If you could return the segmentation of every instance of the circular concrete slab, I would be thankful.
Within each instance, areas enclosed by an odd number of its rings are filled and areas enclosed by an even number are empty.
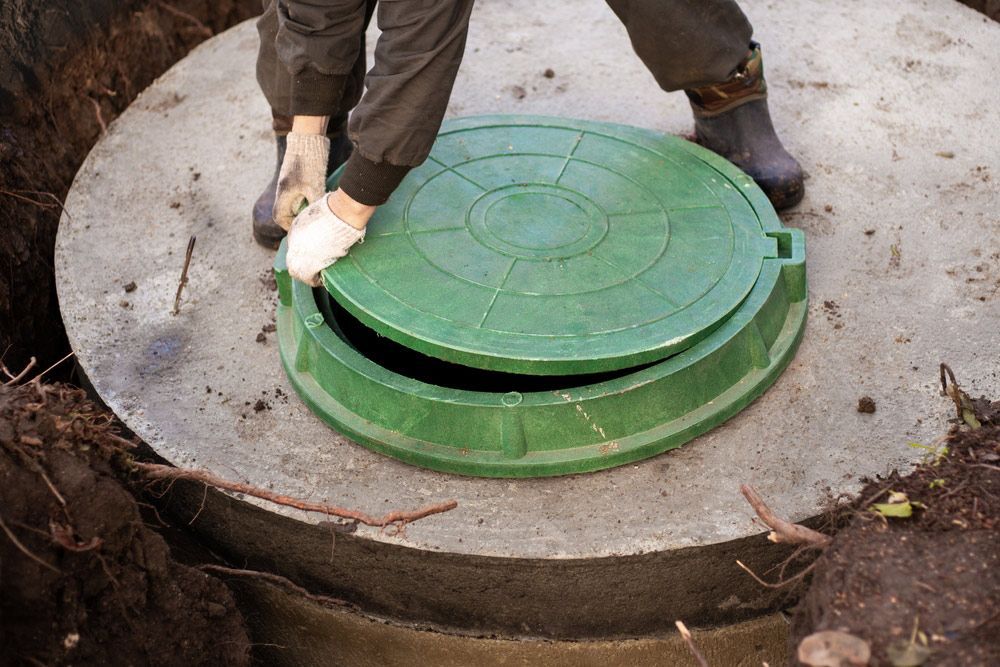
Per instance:
[[[397,617],[548,635],[635,633],[692,614],[707,622],[743,617],[770,603],[732,562],[749,554],[759,568],[784,555],[764,544],[738,491],[740,482],[754,483],[778,512],[797,520],[815,514],[830,495],[852,490],[861,476],[885,472],[920,455],[907,442],[929,442],[945,428],[948,407],[936,390],[936,364],[946,360],[976,392],[1000,393],[994,358],[1000,343],[1000,223],[998,217],[1000,137],[993,131],[1000,89],[989,85],[1000,27],[950,0],[873,9],[863,2],[833,5],[800,1],[750,4],[747,10],[766,49],[771,104],[779,130],[811,175],[806,201],[784,219],[809,234],[810,323],[796,360],[766,395],[728,423],[683,448],[635,465],[583,476],[523,481],[469,479],[414,469],[332,435],[290,392],[270,329],[276,297],[269,279],[272,256],[250,240],[249,208],[273,168],[268,112],[253,79],[256,34],[249,22],[209,41],[156,82],[112,127],[84,164],[65,203],[56,256],[60,304],[73,348],[99,394],[160,456],[286,493],[374,512],[455,497],[459,509],[410,525],[401,537],[362,528],[354,535],[338,536],[332,555],[329,531],[295,510],[255,509],[236,499],[211,500],[196,523],[232,552],[320,589],[338,592]],[[519,0],[476,8],[467,56],[451,107],[451,114],[518,112],[585,117],[682,133],[691,127],[682,96],[661,94],[630,50],[623,30],[602,2],[573,3],[539,16],[532,3]],[[170,313],[188,237],[199,236],[179,315]],[[879,408],[872,415],[855,412],[860,395],[871,395]],[[196,510],[202,489],[189,490]]]

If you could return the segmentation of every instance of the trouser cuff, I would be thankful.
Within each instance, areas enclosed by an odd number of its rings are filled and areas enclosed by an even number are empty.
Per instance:
[[[272,128],[275,134],[279,136],[285,136],[292,131],[294,117],[286,114],[281,114],[272,108]],[[328,124],[326,135],[331,141],[335,141],[339,136],[347,132],[347,124],[348,116],[345,112],[331,117]]]
[[[309,68],[291,76],[289,97],[276,104],[272,100],[272,108],[276,108],[290,116],[300,115],[309,116],[330,116],[332,110],[338,110],[349,75],[337,74],[324,74]]]
[[[338,185],[346,194],[359,203],[370,206],[383,205],[412,167],[397,165],[386,162],[374,162],[362,156],[356,149],[348,160],[339,181]]]

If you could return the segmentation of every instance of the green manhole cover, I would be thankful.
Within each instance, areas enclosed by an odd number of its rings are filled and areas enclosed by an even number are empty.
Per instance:
[[[324,273],[326,288],[352,314],[383,335],[431,356],[472,367],[527,374],[564,375],[630,368],[667,357],[703,339],[739,306],[754,286],[765,258],[777,257],[777,239],[767,236],[755,209],[740,191],[751,186],[716,156],[691,151],[683,140],[623,126],[533,117],[489,117],[451,121],[439,135],[429,160],[412,172],[371,221],[365,242]]]
[[[644,458],[679,445],[723,422],[761,394],[791,361],[806,320],[805,246],[801,231],[783,228],[765,196],[747,176],[714,154],[682,140],[631,127],[535,117],[485,117],[446,122],[427,164],[413,171],[372,221],[366,242],[323,274],[327,290],[314,290],[289,278],[281,249],[274,264],[279,287],[278,334],[282,360],[293,386],[319,416],[343,433],[378,452],[433,469],[482,476],[527,477],[593,471]]]

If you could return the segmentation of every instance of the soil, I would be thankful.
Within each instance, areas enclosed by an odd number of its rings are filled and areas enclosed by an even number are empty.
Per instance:
[[[1000,404],[979,399],[971,401],[982,427],[974,430],[964,423],[955,426],[943,443],[928,447],[927,459],[906,477],[895,473],[884,479],[871,480],[846,511],[851,518],[816,562],[811,586],[795,610],[789,639],[792,652],[804,636],[823,630],[843,630],[870,642],[873,665],[1000,665]],[[907,518],[888,518],[872,510],[873,503],[887,503],[891,493],[904,493],[914,510]],[[901,662],[902,653],[923,653],[923,638],[931,652],[920,662]]]
[[[41,3],[30,0],[5,0],[0,3],[0,230],[0,355],[9,368],[22,368],[33,355],[44,369],[69,351],[57,306],[52,266],[56,231],[66,193],[82,161],[103,130],[153,80],[204,39],[261,11],[261,0],[51,0]]]
[[[876,412],[877,407],[874,399],[867,395],[859,398],[857,409],[858,412],[868,414],[872,414]]]
[[[1000,0],[959,0],[960,2],[976,10],[981,12],[993,20],[1000,21]]]
[[[34,382],[15,387],[0,387],[0,529],[0,647],[0,664],[249,665],[250,643],[230,591],[218,579],[174,561],[163,539],[144,524],[136,501],[119,481],[131,460],[121,442],[111,431],[111,418],[86,400],[83,390]]]

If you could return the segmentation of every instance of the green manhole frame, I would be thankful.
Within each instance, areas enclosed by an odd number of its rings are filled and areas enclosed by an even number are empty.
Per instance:
[[[613,332],[573,342],[578,356],[566,356],[566,350],[554,351],[560,346],[546,348],[548,352],[523,349],[528,339],[550,344],[543,336],[478,332],[487,339],[467,348],[461,332],[457,335],[449,328],[437,329],[443,323],[361,279],[367,272],[350,256],[322,272],[324,286],[348,312],[368,327],[402,345],[432,357],[474,368],[531,375],[572,375],[629,369],[659,361],[690,347],[713,332],[739,307],[736,299],[727,310],[713,313],[713,319],[682,335],[652,346],[642,340],[648,333],[636,337],[625,331],[626,348],[608,347],[607,341],[619,339]],[[737,243],[746,243],[742,254],[734,255],[745,267],[737,270],[732,263],[724,278],[731,283],[735,274],[752,272],[749,266],[779,255],[774,241],[767,233],[772,222],[781,227],[767,197],[747,197],[749,191],[760,191],[754,182],[735,166],[712,152],[680,138],[637,127],[591,121],[532,115],[485,115],[446,120],[440,136],[457,135],[470,131],[504,128],[550,128],[557,131],[578,132],[577,144],[585,134],[631,145],[673,163],[678,153],[694,159],[697,166],[720,178],[720,187],[712,192],[721,205],[727,205]],[[734,286],[745,298],[754,283],[746,282]],[[447,172],[454,167],[435,158],[433,151],[427,163],[436,162]],[[528,152],[527,157],[572,158],[567,156]],[[388,297],[374,309],[364,300]],[[468,164],[498,156],[478,156],[460,164]],[[335,189],[340,172],[330,177],[329,187]],[[502,354],[508,345],[514,345],[512,356]],[[420,181],[417,191],[432,180]],[[483,346],[493,337],[493,344]]]
[[[360,354],[327,325],[312,288],[291,279],[284,264],[285,248],[283,243],[274,265],[279,291],[277,323],[281,359],[293,387],[314,412],[335,429],[372,450],[415,465],[445,472],[487,477],[535,477],[590,472],[640,460],[679,446],[727,420],[763,393],[792,360],[806,325],[807,305],[804,233],[783,227],[763,193],[744,175],[749,185],[740,190],[757,211],[770,213],[760,221],[766,233],[777,240],[779,257],[766,259],[757,282],[741,306],[720,326],[688,349],[646,368],[603,382],[564,390],[505,394],[451,389],[421,382],[388,370]]]

